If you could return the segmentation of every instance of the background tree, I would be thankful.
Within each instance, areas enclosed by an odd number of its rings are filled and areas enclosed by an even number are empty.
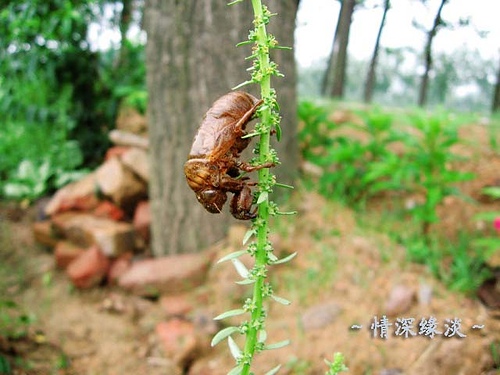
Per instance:
[[[380,42],[388,11],[390,8],[390,0],[384,0],[383,7],[383,13],[380,25],[378,31],[374,48],[372,56],[370,62],[366,80],[364,87],[364,99],[365,103],[370,103],[372,99],[376,76],[376,71],[378,60]]]
[[[424,51],[424,72],[422,76],[420,85],[419,89],[418,104],[421,107],[425,106],[427,101],[427,96],[429,81],[429,75],[432,68],[432,44],[435,37],[440,27],[445,24],[441,16],[443,7],[449,0],[441,0],[441,2],[437,12],[435,16],[432,28],[427,32],[427,36]]]
[[[499,60],[499,64],[497,74],[496,81],[494,89],[494,94],[492,104],[492,112],[496,112],[500,111],[500,58]]]
[[[357,0],[342,0],[332,48],[323,81],[322,88],[322,95],[328,95],[334,98],[343,98],[344,90],[347,62],[347,50],[351,23],[354,10]]]
[[[194,135],[204,113],[218,97],[230,91],[232,87],[248,79],[245,69],[248,63],[245,59],[252,52],[246,47],[233,47],[245,39],[253,19],[250,2],[245,2],[239,6],[228,7],[225,1],[207,0],[202,4],[194,0],[148,0],[145,7],[145,26],[148,36],[146,52],[149,101],[151,168],[150,196],[152,211],[153,253],[157,255],[191,252],[196,252],[222,238],[231,220],[227,212],[227,207],[221,215],[215,216],[205,211],[186,184],[183,169]],[[283,139],[276,146],[285,166],[277,170],[278,177],[287,182],[294,176],[297,164],[297,145],[294,137],[296,125],[295,73],[293,56],[287,51],[276,51],[275,61],[280,65],[280,71],[285,74],[287,80],[277,80],[277,89],[282,110],[282,127],[286,128]],[[282,45],[292,46],[297,2],[274,2],[272,11],[280,14],[280,25],[273,25],[272,31]]]

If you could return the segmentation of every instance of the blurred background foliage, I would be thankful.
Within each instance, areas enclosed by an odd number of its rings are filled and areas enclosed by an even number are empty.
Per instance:
[[[128,95],[145,92],[144,44],[128,40],[103,50],[96,49],[89,40],[89,30],[92,25],[106,23],[111,27],[119,28],[125,35],[128,30],[133,10],[132,1],[127,2],[128,14],[122,12],[125,2],[114,2],[98,0],[71,1],[67,0],[3,1],[0,18],[0,109],[3,115],[0,130],[0,178],[2,195],[12,198],[31,200],[52,190],[85,173],[85,168],[91,168],[101,161],[108,144],[107,133],[114,124],[120,101]]]

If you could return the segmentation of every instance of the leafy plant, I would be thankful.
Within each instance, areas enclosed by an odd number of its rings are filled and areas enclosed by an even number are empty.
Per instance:
[[[413,191],[422,194],[424,198],[423,204],[417,204],[412,211],[414,218],[421,224],[422,234],[427,237],[429,236],[430,225],[438,221],[436,209],[446,196],[459,193],[456,183],[472,179],[474,175],[472,173],[462,172],[452,169],[452,163],[460,159],[452,152],[451,147],[459,143],[458,133],[456,125],[451,123],[448,117],[443,115],[425,116],[414,115],[412,119],[413,129],[417,131],[416,135],[405,138],[406,154],[406,161],[404,167],[407,171],[410,179],[409,183]]]
[[[382,191],[401,189],[402,180],[400,158],[391,150],[390,145],[400,140],[402,136],[394,129],[391,116],[377,108],[367,111],[356,112],[362,123],[349,123],[338,125],[329,120],[326,110],[309,102],[304,102],[299,105],[298,114],[304,125],[298,135],[301,142],[303,157],[312,163],[321,167],[323,172],[319,180],[318,188],[323,195],[343,200],[350,204],[357,204]],[[362,139],[340,134],[335,132],[343,129],[354,129],[361,135]]]
[[[20,306],[12,300],[2,299],[0,301],[0,331],[4,337],[16,339],[27,335],[28,327],[34,322],[34,317],[26,314],[22,312]]]
[[[238,326],[232,326],[225,328],[217,333],[212,340],[212,346],[227,338],[230,351],[237,365],[228,373],[232,375],[249,375],[253,359],[255,354],[262,351],[280,348],[288,344],[288,340],[276,343],[267,344],[267,335],[265,327],[266,310],[263,303],[269,299],[285,305],[290,304],[286,299],[276,296],[271,285],[266,279],[269,265],[284,263],[293,258],[295,254],[280,260],[273,253],[272,245],[268,237],[270,216],[281,214],[278,210],[277,205],[269,200],[269,196],[274,186],[287,186],[281,184],[277,184],[275,178],[270,172],[268,168],[259,169],[258,178],[258,191],[254,202],[258,205],[258,217],[252,221],[252,226],[243,239],[244,246],[252,238],[247,250],[238,251],[227,256],[219,261],[226,261],[231,260],[237,271],[242,278],[241,284],[253,285],[253,296],[246,300],[242,308],[228,311],[219,315],[214,319],[223,319],[236,316],[250,315],[249,320],[245,321]],[[278,139],[281,133],[279,125],[279,108],[276,98],[275,90],[271,87],[271,76],[281,76],[275,63],[270,60],[269,49],[280,48],[273,36],[267,33],[266,26],[273,15],[260,0],[252,0],[252,6],[254,13],[254,29],[249,34],[248,41],[240,44],[253,44],[253,63],[251,79],[237,86],[238,88],[251,83],[259,83],[263,104],[256,110],[261,122],[255,126],[255,131],[247,136],[259,136],[260,139],[254,153],[258,156],[253,160],[253,164],[279,163],[275,150],[270,148],[271,129],[275,131]],[[256,259],[253,268],[249,270],[237,257],[248,253]],[[231,336],[237,333],[244,335],[246,340],[242,349]],[[265,374],[269,375],[276,374],[282,365],[278,365]],[[243,0],[238,0],[230,3],[231,6]]]

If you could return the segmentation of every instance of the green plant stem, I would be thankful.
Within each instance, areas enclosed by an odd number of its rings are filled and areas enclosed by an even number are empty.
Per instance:
[[[250,372],[251,364],[257,345],[257,338],[259,330],[263,328],[261,322],[264,316],[263,303],[263,291],[265,275],[259,272],[256,278],[253,290],[253,308],[251,314],[251,322],[248,328],[244,350],[246,358],[241,373],[243,375],[248,375]],[[258,207],[258,216],[256,219],[257,232],[256,230],[257,247],[255,258],[255,269],[259,270],[267,266],[267,261],[266,246],[268,238],[269,202],[268,198],[260,203]],[[261,0],[252,0],[252,3],[256,25],[256,34],[257,38],[256,43],[263,47],[258,49],[258,58],[262,72],[269,72],[270,63],[269,50],[267,46],[267,33],[265,23],[261,21],[263,18],[263,9]],[[259,157],[261,163],[265,163],[268,158],[270,146],[271,108],[268,106],[261,111],[261,121],[267,131],[260,135]],[[264,74],[260,82],[261,94],[261,98],[269,98],[271,94],[271,87],[270,74]],[[258,171],[259,184],[266,183],[269,179],[269,168],[264,168]]]

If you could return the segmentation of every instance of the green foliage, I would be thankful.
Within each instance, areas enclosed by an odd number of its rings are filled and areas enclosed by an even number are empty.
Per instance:
[[[15,339],[26,336],[28,328],[34,322],[34,317],[26,314],[22,312],[20,306],[11,300],[1,299],[0,302],[0,331],[3,337]]]
[[[92,166],[101,161],[108,144],[107,133],[116,116],[119,101],[124,100],[144,113],[146,105],[145,82],[144,45],[124,41],[119,49],[112,48],[102,53],[92,51],[87,37],[89,25],[103,15],[103,2],[99,0],[46,0],[7,2],[0,12],[0,109],[4,115],[0,127],[0,197],[32,200],[78,177],[84,172],[78,169],[83,165]]]
[[[341,372],[349,371],[348,370],[348,369],[344,363],[345,362],[345,358],[344,357],[341,353],[338,352],[334,354],[334,358],[332,362],[325,360],[325,362],[328,366],[329,368],[326,374],[327,375],[337,375]]]
[[[304,124],[299,134],[304,159],[322,168],[323,172],[319,180],[319,191],[327,197],[334,197],[350,204],[357,204],[384,190],[400,189],[402,177],[398,156],[391,150],[390,146],[401,139],[401,135],[397,133],[392,124],[392,117],[378,109],[368,112],[358,112],[363,124],[353,123],[348,123],[337,125],[330,121],[326,109],[309,102],[303,102],[299,104],[298,114],[300,119]],[[342,134],[342,130],[355,130],[359,136],[355,137]]]
[[[416,114],[409,116],[410,124],[395,126],[391,116],[382,112],[377,108],[356,112],[359,120],[338,125],[329,120],[328,110],[309,102],[303,102],[299,107],[299,117],[303,123],[299,136],[303,158],[321,168],[322,173],[314,185],[320,193],[331,199],[340,200],[356,207],[371,197],[380,194],[408,193],[419,197],[411,208],[405,207],[402,211],[413,219],[414,224],[401,231],[389,228],[405,247],[409,260],[427,265],[432,274],[444,282],[450,289],[466,292],[474,291],[488,275],[483,264],[499,245],[498,238],[473,239],[471,235],[462,234],[458,240],[452,244],[439,238],[431,236],[430,225],[438,221],[437,209],[446,197],[453,194],[459,196],[458,183],[474,178],[473,174],[461,172],[455,167],[463,160],[453,153],[453,146],[459,144],[458,125],[450,121],[450,116],[441,113],[432,115]],[[486,189],[492,196],[500,196],[500,191],[493,189]],[[392,220],[389,215],[385,220],[401,221],[394,212]],[[500,214],[490,213],[488,219],[500,218]],[[486,213],[480,217],[486,219]]]
[[[416,205],[412,211],[413,216],[422,226],[422,232],[426,237],[429,233],[430,224],[437,222],[437,208],[446,196],[459,193],[456,187],[456,183],[472,179],[474,175],[470,173],[466,173],[451,169],[452,163],[460,159],[451,151],[451,147],[459,143],[457,126],[449,121],[448,117],[443,115],[425,116],[412,116],[412,125],[417,134],[406,138],[405,143],[407,150],[405,154],[405,162],[402,167],[409,172],[411,190],[423,194],[425,203]]]
[[[409,260],[426,265],[433,276],[442,281],[449,289],[465,293],[473,293],[491,274],[484,265],[491,253],[476,246],[471,248],[470,244],[475,242],[467,233],[461,233],[457,241],[446,241],[436,238],[426,239],[415,234],[404,241],[407,255]]]
[[[264,303],[271,300],[284,305],[291,304],[288,300],[275,295],[271,284],[267,280],[268,266],[289,262],[295,254],[279,260],[273,253],[273,247],[268,237],[270,217],[282,214],[275,203],[269,200],[269,196],[274,186],[287,187],[286,185],[276,183],[276,179],[267,166],[258,170],[258,190],[254,197],[254,202],[258,207],[257,217],[252,220],[252,225],[243,238],[243,245],[248,245],[247,251],[238,251],[225,257],[221,261],[231,261],[241,278],[240,284],[253,286],[253,295],[246,299],[242,308],[228,311],[219,315],[216,319],[242,315],[248,316],[248,320],[243,321],[240,325],[227,327],[218,332],[212,340],[212,346],[226,339],[231,353],[235,361],[235,367],[227,374],[234,375],[250,375],[254,355],[264,350],[278,349],[287,345],[289,340],[268,344],[265,320],[267,313]],[[259,141],[253,152],[257,155],[252,161],[253,164],[263,166],[268,163],[279,164],[276,152],[270,146],[271,131],[275,131],[278,141],[281,135],[279,109],[275,91],[271,85],[271,76],[281,76],[275,63],[270,60],[269,51],[274,48],[281,48],[272,35],[267,33],[266,27],[273,15],[260,0],[251,0],[254,14],[254,29],[249,32],[248,40],[238,45],[253,44],[251,78],[233,89],[253,83],[259,84],[262,103],[256,111],[260,121],[255,127],[255,131],[247,136],[260,136]],[[255,261],[253,267],[249,270],[238,258],[245,253],[251,254]],[[238,333],[245,336],[245,346],[241,349],[232,336]],[[267,371],[265,375],[274,375],[280,370],[281,364]],[[243,0],[238,0],[228,4],[233,5]]]

